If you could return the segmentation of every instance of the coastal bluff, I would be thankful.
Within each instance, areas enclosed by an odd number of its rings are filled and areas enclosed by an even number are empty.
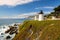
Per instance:
[[[24,21],[22,25],[19,25],[19,33],[15,35],[16,36],[12,39],[14,40],[60,40],[60,20],[51,20],[39,21],[29,20],[31,21]]]

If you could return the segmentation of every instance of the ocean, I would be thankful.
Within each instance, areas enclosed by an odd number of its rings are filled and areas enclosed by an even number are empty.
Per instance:
[[[21,23],[25,20],[29,20],[27,19],[0,19],[0,26],[7,25],[15,23]]]

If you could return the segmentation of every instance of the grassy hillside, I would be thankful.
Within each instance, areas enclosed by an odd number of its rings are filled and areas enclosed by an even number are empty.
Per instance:
[[[60,40],[60,20],[50,20],[48,21],[25,21],[22,26],[21,24],[19,27],[19,33],[15,36],[13,40]]]

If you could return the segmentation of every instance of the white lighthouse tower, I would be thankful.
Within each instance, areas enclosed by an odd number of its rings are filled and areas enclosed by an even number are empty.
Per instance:
[[[44,14],[42,10],[40,11],[42,12],[38,13],[39,16],[38,21],[40,21],[44,20]]]
[[[44,14],[42,10],[41,11],[41,12],[34,16],[34,20],[36,20],[40,21],[44,20]]]

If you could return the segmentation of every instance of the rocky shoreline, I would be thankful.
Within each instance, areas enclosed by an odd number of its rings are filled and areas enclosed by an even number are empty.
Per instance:
[[[17,30],[19,29],[18,25],[22,23],[13,23],[15,24],[7,25],[6,27],[6,25],[1,28],[0,29],[0,40],[12,40],[16,34],[18,34],[19,31]]]

